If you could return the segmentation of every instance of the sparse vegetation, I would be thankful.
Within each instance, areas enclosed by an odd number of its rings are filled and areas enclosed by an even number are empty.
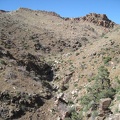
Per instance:
[[[87,88],[87,90],[88,94],[84,95],[81,99],[81,104],[86,105],[88,105],[90,101],[95,101],[93,102],[98,103],[101,98],[108,98],[108,97],[113,99],[113,97],[115,94],[115,89],[112,88],[110,82],[108,69],[103,66],[102,66],[100,67],[99,67],[97,76],[95,78],[94,84],[91,86]]]
[[[69,118],[65,118],[65,120],[82,120],[83,118],[82,112],[77,113],[75,110],[75,109],[71,111],[71,114]]]

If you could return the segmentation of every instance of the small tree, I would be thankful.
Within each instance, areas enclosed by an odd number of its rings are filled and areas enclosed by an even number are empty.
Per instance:
[[[98,88],[101,89],[109,89],[111,85],[110,84],[109,74],[110,74],[108,70],[108,69],[103,66],[102,66],[98,68],[98,74],[95,79],[96,81],[95,80],[96,87],[98,84]],[[99,92],[99,91],[98,90],[98,92]]]

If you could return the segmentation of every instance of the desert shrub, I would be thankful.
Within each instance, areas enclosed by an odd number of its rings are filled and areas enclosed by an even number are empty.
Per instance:
[[[88,104],[84,105],[83,111],[86,112],[91,108],[95,110],[96,110],[96,105],[94,101],[90,100],[90,102]]]
[[[77,51],[76,56],[77,56],[81,53],[79,53]]]
[[[108,56],[109,57],[103,57],[104,64],[106,64],[110,61],[111,61],[112,58]]]
[[[74,110],[72,111],[71,112],[71,113],[69,117],[67,118],[64,119],[66,120],[83,120],[83,116],[82,112],[77,112]]]
[[[104,38],[108,38],[106,35]]]
[[[51,66],[56,62],[53,61],[48,61],[47,64]]]
[[[86,94],[88,95],[84,95],[80,100],[82,105],[88,105],[89,103],[92,99],[90,96],[91,95]]]
[[[102,33],[101,37],[102,39],[105,35],[105,33]]]
[[[115,77],[115,82],[117,82],[120,86],[120,78],[119,80],[118,76]]]
[[[0,64],[5,65],[6,65],[6,62],[4,60],[0,60]]]
[[[117,96],[117,100],[120,101],[120,96]]]
[[[81,114],[78,113],[74,111],[74,112],[71,113],[71,120],[82,120],[82,118]]]
[[[118,76],[115,77],[115,82],[116,84],[115,89],[117,93],[120,91],[120,78],[119,80]]]

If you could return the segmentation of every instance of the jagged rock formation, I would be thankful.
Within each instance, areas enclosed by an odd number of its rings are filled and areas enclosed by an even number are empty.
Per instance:
[[[88,21],[96,24],[101,26],[109,28],[114,28],[112,27],[116,24],[115,23],[108,19],[106,15],[105,14],[101,14],[91,13],[89,14],[84,17],[81,18],[85,21]]]
[[[78,18],[65,18],[65,20],[68,20],[77,21],[77,22],[82,20],[83,22],[86,21],[93,23],[99,26],[102,26],[106,28],[113,28],[115,24],[115,23],[108,19],[108,17],[104,14],[102,14],[90,13],[91,14],[87,14],[86,16]]]

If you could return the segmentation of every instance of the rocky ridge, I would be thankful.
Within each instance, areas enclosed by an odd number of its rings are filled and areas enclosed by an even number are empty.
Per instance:
[[[34,13],[35,11],[37,16],[37,13],[42,12],[44,14],[46,14],[60,18],[66,21],[67,20],[76,21],[77,22],[82,21],[86,21],[96,24],[96,25],[101,26],[108,28],[113,28],[114,26],[115,25],[116,25],[113,21],[109,20],[107,16],[105,15],[107,14],[99,14],[93,13],[87,14],[87,15],[83,17],[73,18],[66,18],[62,17],[56,13],[54,12],[40,11],[36,11],[35,9]],[[31,12],[29,11],[33,12],[33,10],[25,8],[19,8],[18,11],[26,11]]]

